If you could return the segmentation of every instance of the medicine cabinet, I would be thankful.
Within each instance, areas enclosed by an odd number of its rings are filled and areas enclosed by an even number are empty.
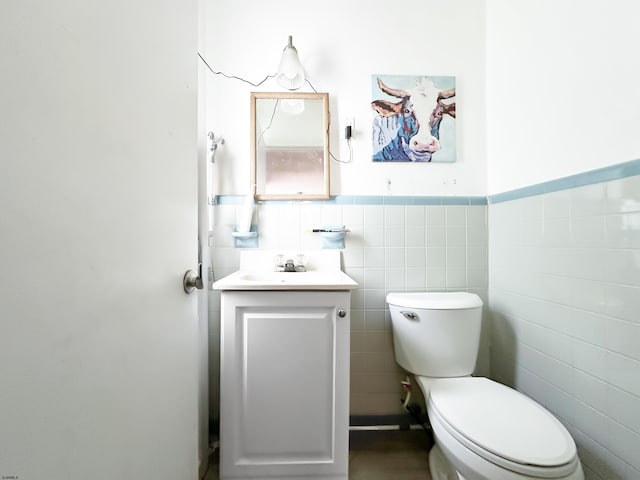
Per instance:
[[[328,199],[330,195],[329,188],[329,102],[328,93],[251,92],[251,180],[256,200],[278,199],[283,200],[297,200]]]

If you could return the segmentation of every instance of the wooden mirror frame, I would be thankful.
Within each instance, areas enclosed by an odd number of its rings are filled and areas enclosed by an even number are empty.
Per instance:
[[[251,92],[251,99],[250,119],[251,127],[251,186],[256,200],[321,200],[330,198],[330,176],[329,129],[329,98],[328,93],[270,92]],[[266,131],[272,127],[279,103],[288,99],[305,101],[310,100],[321,100],[322,119],[313,120],[319,130],[312,134],[322,139],[320,143],[309,146],[303,146],[303,142],[292,142],[290,146],[285,144],[274,148],[267,152],[279,156],[270,163],[297,163],[302,161],[318,163],[320,154],[322,158],[322,165],[316,168],[318,178],[307,175],[307,179],[311,178],[314,186],[310,191],[291,191],[294,187],[279,192],[273,188],[268,188],[267,176],[268,166],[267,160],[261,158],[261,151],[258,144]],[[268,127],[260,133],[258,115],[259,101],[263,99],[276,101],[273,105]],[[301,128],[299,122],[302,117],[291,116],[293,130]],[[290,184],[297,183],[295,177]],[[284,119],[283,114],[278,119]],[[282,180],[283,175],[277,177]],[[271,176],[276,176],[278,171]]]

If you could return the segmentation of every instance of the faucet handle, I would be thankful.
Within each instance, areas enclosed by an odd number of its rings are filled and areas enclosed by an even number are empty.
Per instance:
[[[306,259],[304,255],[302,254],[298,254],[297,256],[296,254],[295,265],[295,271],[300,272],[305,272],[306,270],[305,263],[306,265]]]
[[[280,254],[278,254],[273,257],[274,269],[276,271],[283,271],[284,267],[285,260],[284,259],[284,255]]]

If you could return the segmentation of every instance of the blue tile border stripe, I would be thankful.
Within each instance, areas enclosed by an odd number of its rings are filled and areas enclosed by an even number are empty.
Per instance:
[[[336,195],[327,200],[271,200],[259,201],[260,204],[284,204],[288,203],[305,204],[348,205],[487,205],[487,198],[483,196],[386,196],[364,195]],[[217,195],[215,199],[215,205],[240,205],[244,201],[245,195]]]
[[[558,191],[640,175],[640,159],[593,170],[489,196],[395,196],[373,195],[340,195],[332,196],[327,200],[295,201],[285,200],[271,200],[258,202],[264,204],[290,203],[309,204],[346,205],[470,205],[478,206],[492,204]],[[244,201],[245,195],[216,195],[215,200],[215,205],[240,205]]]
[[[525,187],[493,195],[487,196],[488,204],[492,204],[515,200],[532,196],[566,190],[589,185],[611,181],[633,176],[640,175],[640,159],[593,170]]]

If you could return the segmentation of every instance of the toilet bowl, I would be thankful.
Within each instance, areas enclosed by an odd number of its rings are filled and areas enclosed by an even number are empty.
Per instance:
[[[513,389],[483,377],[472,377],[479,346],[482,300],[476,295],[464,292],[441,293],[388,293],[387,298],[391,315],[396,359],[401,366],[414,375],[427,401],[427,413],[434,433],[435,445],[430,453],[430,469],[433,480],[527,480],[538,479],[583,480],[584,476],[573,439],[563,425],[548,411],[538,403]]]
[[[549,412],[536,402],[515,390],[483,377],[474,377],[443,379],[416,378],[423,391],[428,390],[427,412],[439,447],[448,461],[467,480],[484,478],[494,480],[550,479],[579,480],[584,478],[573,440],[564,426]]]

